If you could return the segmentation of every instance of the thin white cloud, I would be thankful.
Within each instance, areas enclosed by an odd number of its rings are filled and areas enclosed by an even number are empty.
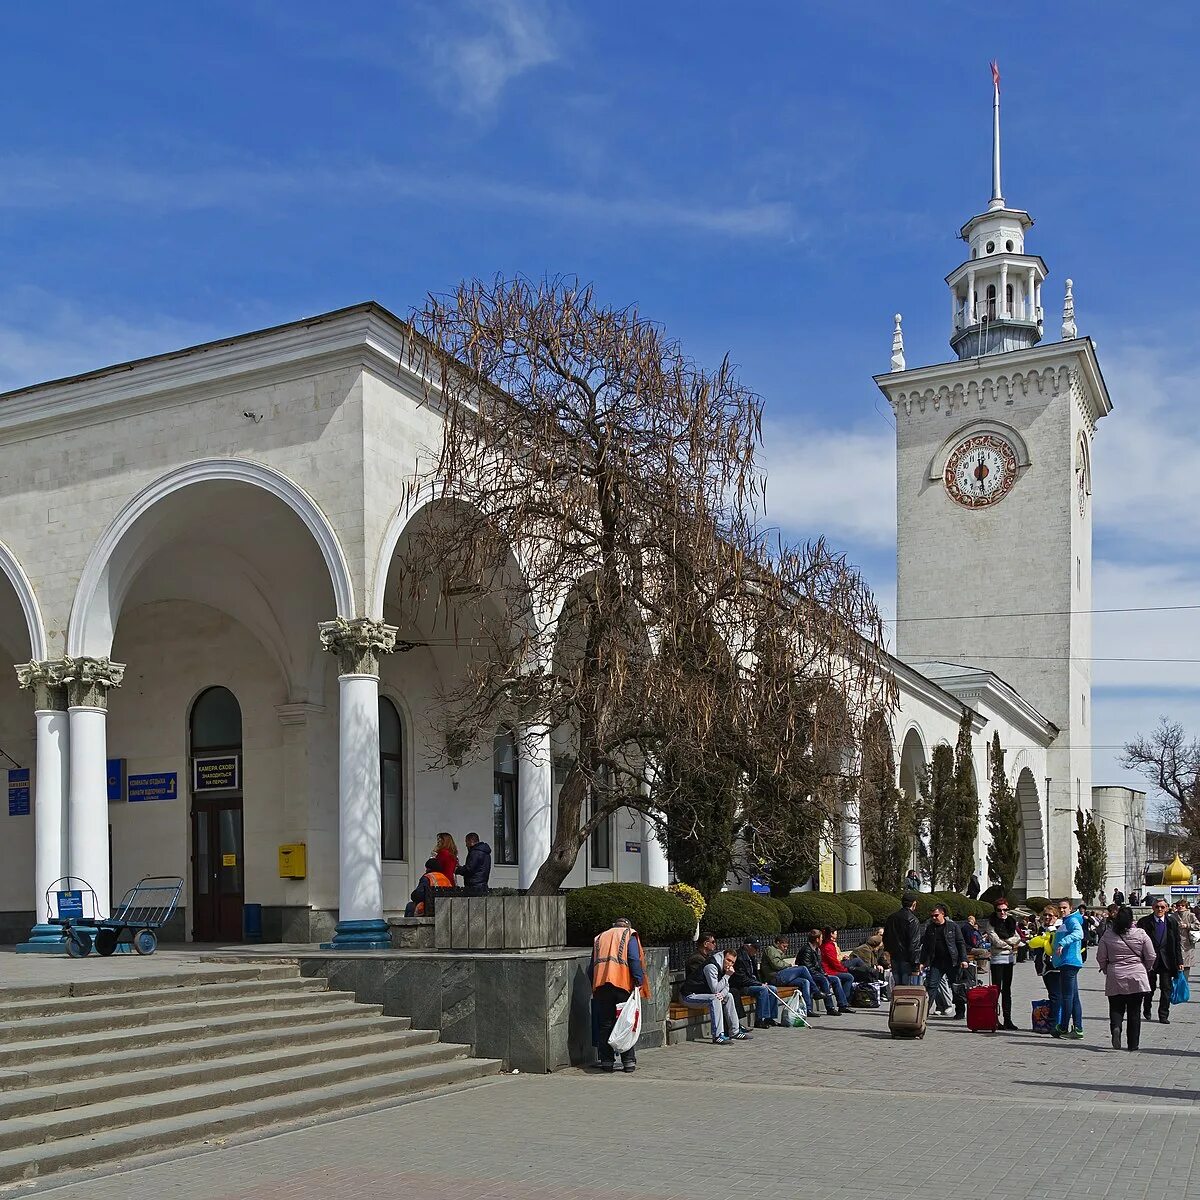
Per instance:
[[[158,316],[141,319],[87,311],[78,305],[33,288],[19,288],[0,293],[0,391],[5,391],[195,344],[236,330],[216,330],[207,325]]]
[[[113,209],[167,215],[206,210],[255,211],[285,203],[370,207],[413,201],[466,209],[532,212],[559,220],[583,224],[660,229],[750,238],[798,239],[806,235],[788,201],[753,201],[725,204],[651,195],[606,195],[584,191],[429,172],[410,165],[403,168],[382,162],[339,165],[260,163],[228,164],[176,170],[96,160],[44,159],[0,156],[0,209],[84,209],[93,214]]]
[[[827,535],[839,544],[876,549],[895,545],[895,434],[883,424],[847,429],[827,428],[805,418],[767,423],[764,430],[764,458],[767,469],[767,519],[793,536]]]
[[[424,74],[443,99],[453,107],[475,115],[491,114],[509,85],[522,75],[559,59],[558,21],[549,5],[537,0],[478,0],[464,6],[450,5],[440,8],[436,27],[427,40],[434,70]]]

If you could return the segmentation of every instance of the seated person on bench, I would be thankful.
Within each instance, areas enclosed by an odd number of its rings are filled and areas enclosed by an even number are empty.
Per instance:
[[[732,950],[723,955],[716,954],[716,938],[710,933],[703,933],[698,941],[697,950],[687,961],[684,980],[680,987],[680,1001],[688,1007],[707,1010],[710,1016],[713,1044],[726,1044],[732,1040],[747,1040],[751,1035],[741,1028],[736,1002],[729,984],[737,954]]]
[[[736,956],[734,972],[731,979],[731,985],[737,997],[750,996],[755,1000],[755,1026],[770,1027],[777,1024],[779,1012],[779,1000],[761,979],[758,959],[759,947],[756,941],[747,939]]]

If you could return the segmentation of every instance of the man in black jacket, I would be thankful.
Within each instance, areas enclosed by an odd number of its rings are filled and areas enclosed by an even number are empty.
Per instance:
[[[1168,904],[1165,898],[1160,896],[1155,899],[1152,913],[1138,921],[1138,927],[1147,933],[1155,947],[1156,955],[1154,966],[1149,973],[1151,991],[1145,995],[1143,1002],[1143,1018],[1148,1021],[1151,1016],[1151,1002],[1156,984],[1159,991],[1159,1019],[1161,1023],[1168,1024],[1173,980],[1182,969],[1183,957],[1181,931],[1178,921],[1168,910]]]
[[[456,874],[463,875],[463,886],[469,895],[487,895],[489,891],[489,882],[492,863],[492,855],[490,845],[481,842],[476,832],[466,834],[465,843],[468,852],[465,862],[456,869]]]
[[[921,969],[928,968],[927,987],[930,997],[930,1007],[942,1013],[948,1011],[939,998],[939,985],[943,977],[948,979],[954,998],[956,1019],[962,1019],[965,1014],[965,995],[956,987],[960,974],[968,968],[968,953],[965,940],[957,923],[948,920],[948,912],[944,905],[934,907],[932,918],[924,933],[920,954]]]
[[[918,899],[917,895],[907,894],[903,896],[901,908],[887,919],[884,926],[884,946],[891,957],[893,974],[896,986],[915,985],[918,965],[921,959],[921,924],[916,914]]]

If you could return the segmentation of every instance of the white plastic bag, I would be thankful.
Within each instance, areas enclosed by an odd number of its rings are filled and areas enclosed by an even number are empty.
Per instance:
[[[798,989],[790,998],[782,998],[772,987],[771,992],[779,1002],[780,1006],[779,1020],[781,1025],[788,1028],[807,1028],[807,1011],[801,994]]]
[[[624,1054],[631,1050],[636,1044],[640,1035],[642,1014],[640,992],[635,988],[629,999],[623,1004],[618,1006],[618,1018],[608,1040],[610,1047],[617,1053]]]

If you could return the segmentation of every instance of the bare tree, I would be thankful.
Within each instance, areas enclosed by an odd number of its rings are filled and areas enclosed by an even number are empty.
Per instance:
[[[532,888],[542,894],[559,887],[588,837],[620,807],[632,807],[663,819],[681,793],[675,764],[712,765],[710,780],[782,773],[809,732],[792,711],[766,755],[750,704],[754,632],[770,622],[792,648],[787,671],[837,679],[853,708],[869,699],[887,701],[879,618],[868,590],[844,560],[820,548],[796,551],[774,545],[758,521],[764,481],[754,458],[761,433],[762,401],[739,382],[727,361],[708,373],[634,309],[613,310],[571,280],[466,282],[449,298],[432,298],[417,318],[412,358],[444,420],[433,466],[414,477],[412,495],[433,493],[453,510],[453,520],[431,522],[408,543],[401,570],[413,604],[433,607],[457,630],[453,598],[468,592],[481,597],[468,628],[473,651],[461,676],[444,685],[440,709],[446,744],[456,755],[489,743],[496,726],[506,721],[525,731],[556,730],[574,749],[560,790],[552,849]]]
[[[1139,771],[1165,798],[1165,816],[1168,821],[1179,826],[1183,835],[1183,854],[1194,863],[1200,855],[1200,741],[1187,735],[1182,725],[1162,717],[1150,737],[1141,735],[1125,745],[1122,763],[1128,769]],[[1140,863],[1134,863],[1133,886],[1140,888],[1143,881]]]

